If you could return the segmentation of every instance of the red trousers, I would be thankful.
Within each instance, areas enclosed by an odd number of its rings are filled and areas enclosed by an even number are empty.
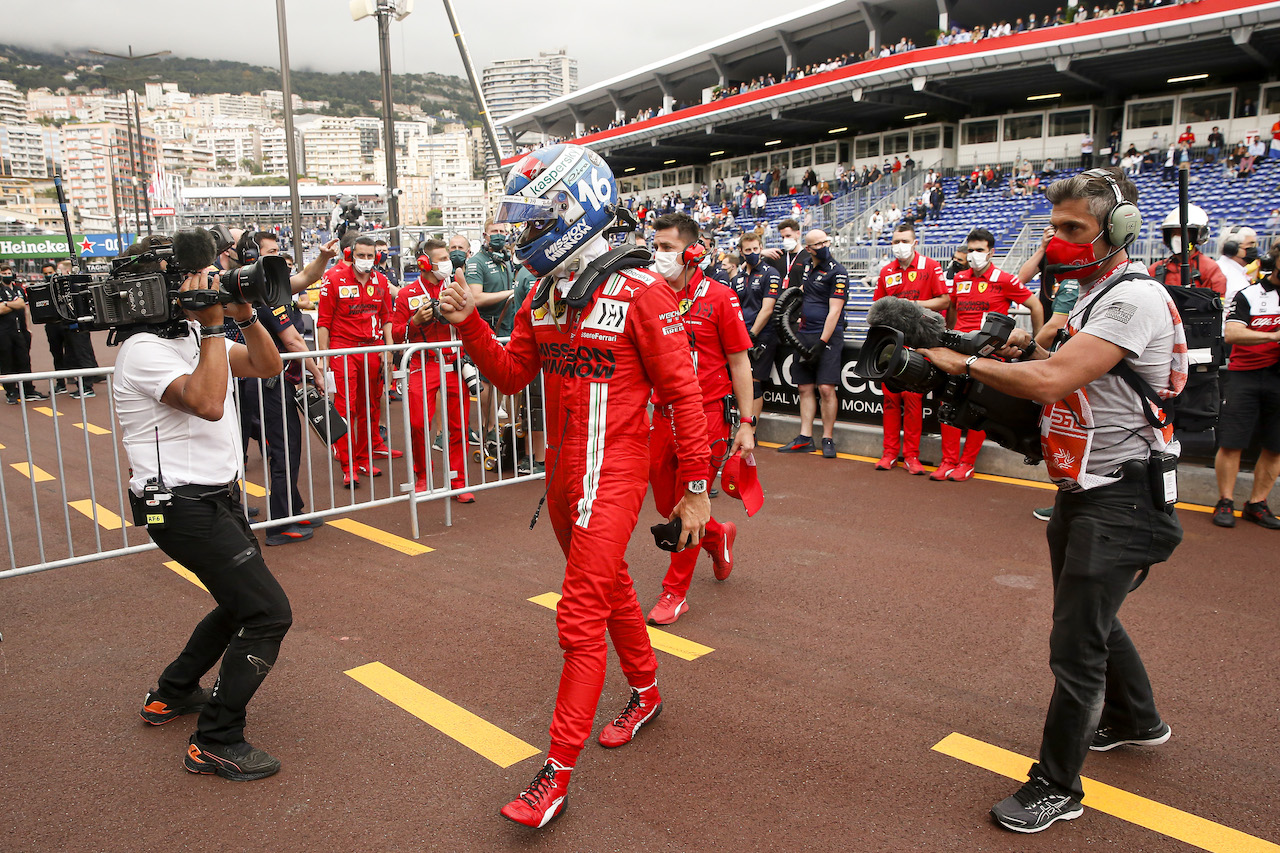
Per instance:
[[[335,446],[336,455],[344,471],[352,471],[359,467],[370,467],[370,451],[382,444],[377,430],[380,423],[383,390],[382,356],[379,352],[336,356],[330,358],[330,366],[336,382],[335,406],[347,421],[349,431]]]
[[[406,391],[410,408],[410,425],[416,488],[426,488],[428,480],[428,467],[431,452],[427,439],[429,425],[434,421],[441,384],[441,365],[433,356],[421,361],[416,360],[408,373]],[[446,392],[445,409],[449,436],[447,477],[451,488],[458,489],[466,486],[466,445],[470,400],[456,363],[445,363],[444,370]]]
[[[650,432],[650,481],[653,490],[655,507],[664,518],[669,517],[685,491],[685,484],[678,479],[678,465],[671,421],[655,411]],[[719,549],[723,528],[719,522],[711,518],[706,525],[706,533],[701,541],[671,554],[669,567],[663,582],[663,590],[681,598],[688,593],[701,548]],[[729,424],[725,423],[722,403],[718,401],[703,408],[708,425],[708,439],[712,460],[707,477],[709,483],[714,479],[719,462],[726,456],[732,444]]]
[[[911,392],[895,393],[884,387],[883,392],[883,455],[897,457],[900,450],[899,430],[905,435],[905,448],[902,455],[909,458],[918,458],[923,418],[923,395]],[[905,407],[905,420],[902,416]]]
[[[641,689],[655,683],[657,664],[624,556],[644,500],[647,485],[633,463],[622,467],[634,470],[610,472],[608,461],[595,484],[588,528],[577,526],[584,491],[582,466],[563,456],[557,460],[555,450],[549,446],[545,463],[552,480],[548,489],[548,512],[566,561],[561,600],[557,607],[556,624],[564,662],[550,729],[551,743],[549,758],[572,767],[592,730],[596,709],[604,685],[607,655],[606,634],[613,643],[629,686]]]
[[[973,466],[985,440],[986,432],[979,430],[964,430],[944,424],[940,426],[941,431],[942,459],[941,468],[953,468],[959,465]],[[962,432],[967,432],[967,436],[964,440],[964,451],[962,456],[961,451]]]

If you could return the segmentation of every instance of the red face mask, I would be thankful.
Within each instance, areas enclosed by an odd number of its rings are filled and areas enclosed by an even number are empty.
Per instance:
[[[1063,265],[1080,268],[1086,268],[1094,266],[1099,263],[1094,251],[1094,244],[1098,238],[1086,243],[1072,243],[1054,235],[1045,248],[1045,257],[1047,265]]]

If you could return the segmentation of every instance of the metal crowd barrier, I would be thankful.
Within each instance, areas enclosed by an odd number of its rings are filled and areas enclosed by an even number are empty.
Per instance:
[[[92,369],[38,372],[2,377],[3,381],[18,383],[20,405],[0,408],[0,491],[9,568],[0,572],[3,579],[155,549],[144,529],[132,526],[132,512],[128,499],[128,461],[121,444],[112,366]],[[279,412],[299,417],[298,493],[306,505],[302,511],[280,517],[271,515],[272,479],[265,433],[260,444],[262,460],[247,466],[239,459],[241,490],[247,513],[250,502],[261,504],[253,529],[274,528],[305,519],[317,519],[400,503],[408,506],[413,538],[420,537],[419,506],[428,501],[445,501],[444,524],[452,524],[450,498],[465,491],[478,492],[545,477],[542,473],[518,475],[501,440],[491,471],[473,463],[475,448],[468,442],[465,487],[452,489],[448,476],[448,420],[444,406],[439,407],[445,465],[432,458],[430,424],[426,425],[427,489],[415,491],[408,386],[411,381],[425,382],[425,373],[407,371],[410,359],[427,351],[460,350],[460,342],[435,344],[406,344],[281,354],[285,363],[315,357],[372,353],[400,359],[392,378],[404,385],[400,430],[394,427],[386,383],[378,400],[387,449],[404,451],[402,459],[373,458],[373,431],[364,439],[372,464],[383,470],[382,477],[361,476],[359,489],[343,488],[341,468],[334,458],[331,421],[325,421],[322,439],[295,408],[295,386],[279,374],[272,380],[242,380],[232,383],[237,412],[244,413],[245,392],[261,418],[269,395],[278,395]],[[83,377],[97,381],[96,395],[107,399],[107,412],[86,400],[52,396],[46,401],[27,401],[25,384],[40,383],[38,390],[50,390],[54,382],[78,382]],[[512,446],[530,452],[530,438],[513,411],[501,429],[512,431]],[[487,423],[497,425],[501,399],[495,390]],[[366,373],[357,377],[368,397],[376,378]],[[292,452],[289,429],[282,429],[286,461]],[[469,416],[479,407],[469,396],[454,403],[467,406]],[[356,449],[350,430],[338,443],[345,441],[349,452]],[[443,361],[436,361],[444,387]],[[463,418],[478,429],[478,418]],[[519,395],[505,404],[514,408]],[[527,410],[530,391],[523,392]],[[245,437],[246,447],[257,437]]]

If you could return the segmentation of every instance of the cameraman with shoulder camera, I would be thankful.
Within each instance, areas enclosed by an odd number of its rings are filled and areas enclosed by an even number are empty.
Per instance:
[[[156,687],[147,693],[140,715],[156,726],[187,713],[202,711],[183,762],[188,771],[244,782],[277,773],[281,762],[244,741],[245,708],[276,660],[282,639],[292,623],[288,599],[264,562],[258,543],[241,513],[237,486],[240,439],[230,377],[269,377],[283,369],[279,353],[250,304],[215,304],[186,314],[187,318],[133,332],[120,347],[113,382],[123,441],[131,466],[130,489],[136,519],[145,519],[150,536],[162,550],[196,575],[218,604],[195,628],[183,652],[162,672]],[[211,267],[187,275],[178,292],[216,290]],[[222,323],[229,316],[242,329],[246,345],[228,342]],[[203,690],[198,681],[222,657],[222,665],[213,691]],[[131,247],[127,254],[147,253],[153,237]]]
[[[990,810],[1002,827],[1027,834],[1082,815],[1080,773],[1088,750],[1105,751],[1123,745],[1161,745],[1171,731],[1157,712],[1149,679],[1137,650],[1116,616],[1121,605],[1151,565],[1166,560],[1181,540],[1183,531],[1174,512],[1177,445],[1162,408],[1186,384],[1187,344],[1178,312],[1165,289],[1139,264],[1131,263],[1125,250],[1141,228],[1136,187],[1117,169],[1104,167],[1055,182],[1047,190],[1055,233],[1045,248],[1050,274],[1079,281],[1080,295],[1069,316],[1061,345],[1051,354],[1032,342],[1029,333],[1015,330],[1001,356],[1020,356],[1018,363],[966,356],[944,348],[920,350],[934,365],[952,375],[966,375],[998,391],[1044,404],[1040,440],[1049,472],[1059,489],[1047,530],[1054,590],[1053,625],[1050,636],[1050,666],[1056,678],[1038,760],[1022,788]]]

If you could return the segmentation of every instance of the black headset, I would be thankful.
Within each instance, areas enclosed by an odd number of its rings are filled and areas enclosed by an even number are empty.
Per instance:
[[[254,263],[260,259],[261,255],[260,247],[254,236],[254,232],[246,230],[242,236],[240,244],[237,248],[237,253],[240,264],[246,266]]]
[[[1234,257],[1239,253],[1240,249],[1239,240],[1234,236],[1241,230],[1243,226],[1237,225],[1232,227],[1226,236],[1227,237],[1222,246],[1221,255],[1229,257]]]

